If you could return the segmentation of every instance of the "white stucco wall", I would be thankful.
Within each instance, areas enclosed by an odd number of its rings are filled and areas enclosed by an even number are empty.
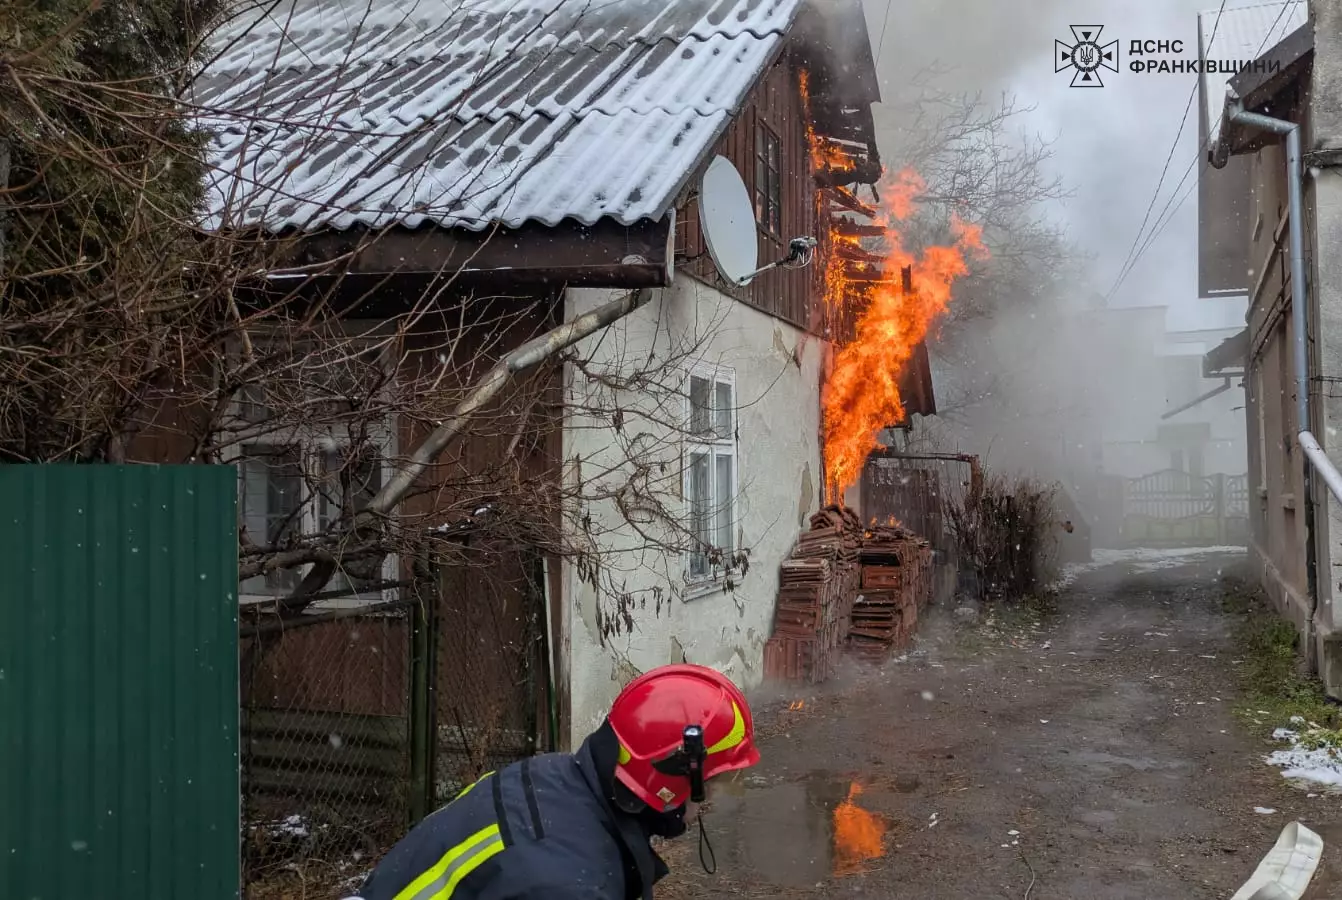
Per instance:
[[[581,577],[577,565],[566,562],[562,578],[565,609],[561,651],[567,654],[572,708],[570,739],[574,746],[600,722],[616,694],[634,675],[665,663],[686,661],[717,667],[747,690],[762,680],[762,648],[771,631],[780,561],[789,552],[805,519],[819,507],[821,472],[819,389],[825,346],[821,341],[684,275],[658,293],[646,306],[580,345],[577,352],[589,373],[570,363],[566,373],[565,477],[571,487],[581,481],[585,498],[574,520],[585,523],[603,563],[603,574],[597,589]],[[737,544],[750,550],[749,569],[732,592],[684,593],[685,558],[648,545],[611,500],[591,497],[627,485],[634,467],[628,463],[631,441],[649,449],[634,454],[646,459],[668,506],[683,510],[681,491],[682,442],[679,427],[651,420],[683,413],[683,402],[661,387],[635,396],[598,384],[589,372],[648,373],[657,381],[681,391],[683,374],[694,364],[725,367],[735,373],[737,414]],[[597,606],[608,613],[616,606],[613,587],[630,596],[633,631],[600,640]],[[609,291],[570,290],[566,302],[568,319],[615,296]],[[620,406],[620,429],[615,429],[612,409]],[[644,406],[645,416],[632,412],[635,403]]]

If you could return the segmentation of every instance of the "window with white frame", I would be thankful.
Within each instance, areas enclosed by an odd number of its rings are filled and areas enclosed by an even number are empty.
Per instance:
[[[735,551],[737,466],[735,382],[733,373],[725,369],[691,371],[687,378],[688,430],[685,441],[685,494],[693,543],[688,566],[688,581],[708,581],[716,574],[714,569],[727,568]]]
[[[281,548],[298,536],[315,534],[363,510],[389,478],[395,436],[385,400],[391,365],[385,346],[367,341],[335,340],[329,347],[278,347],[261,339],[253,342],[254,352],[266,358],[264,383],[246,385],[236,397],[229,426],[233,439],[229,455],[238,469],[240,526],[253,545]],[[322,604],[327,607],[354,606],[385,599],[374,583],[395,578],[396,561],[389,559],[378,565],[339,570],[323,590],[350,592],[347,598]],[[291,594],[307,571],[303,568],[274,571],[243,580],[239,592],[246,602]]]

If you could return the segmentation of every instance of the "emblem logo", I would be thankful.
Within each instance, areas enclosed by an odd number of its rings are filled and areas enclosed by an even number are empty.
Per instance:
[[[1055,73],[1069,68],[1075,70],[1070,87],[1103,87],[1099,70],[1103,68],[1118,72],[1118,40],[1104,44],[1099,43],[1103,26],[1070,26],[1075,41],[1071,44],[1055,39]]]

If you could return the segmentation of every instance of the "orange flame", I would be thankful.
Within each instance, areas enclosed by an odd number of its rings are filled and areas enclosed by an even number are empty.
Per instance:
[[[951,283],[968,272],[966,255],[986,256],[981,229],[952,217],[953,246],[931,246],[918,255],[905,249],[898,225],[914,214],[917,198],[927,189],[920,175],[906,168],[883,180],[878,210],[866,207],[849,193],[843,201],[844,209],[861,210],[878,221],[846,228],[835,218],[831,202],[843,189],[823,189],[816,191],[817,259],[821,260],[820,285],[824,293],[823,311],[831,324],[830,339],[847,341],[838,350],[822,403],[828,501],[841,502],[842,495],[857,479],[868,454],[878,445],[878,432],[904,419],[904,405],[899,392],[899,379],[917,347],[951,300]],[[803,68],[798,76],[813,174],[850,171],[856,168],[854,157],[839,143],[816,133],[811,112],[810,74]],[[883,240],[883,251],[874,254],[862,243],[875,229]],[[903,292],[900,269],[911,267],[912,291]],[[842,334],[852,313],[858,314],[850,335]]]
[[[837,502],[858,477],[869,453],[878,446],[878,431],[902,421],[905,412],[898,381],[915,349],[950,303],[952,282],[968,273],[967,257],[986,255],[980,228],[952,217],[953,246],[928,246],[919,255],[905,248],[898,226],[915,211],[917,196],[925,190],[924,183],[914,170],[906,169],[887,178],[880,191],[884,234],[883,275],[866,292],[866,306],[857,318],[852,339],[838,350],[823,401],[826,467],[832,502]],[[825,260],[827,300],[831,308],[852,304],[863,295],[863,287],[836,251]],[[898,274],[906,267],[912,270],[912,292],[904,293]]]
[[[835,808],[833,813],[834,839],[834,854],[833,875],[839,877],[852,874],[860,870],[864,862],[880,858],[884,853],[884,839],[888,824],[881,817],[856,805],[855,800],[862,792],[861,786],[853,782],[846,799]]]
[[[812,117],[808,114],[811,107],[810,76],[808,71],[802,70],[799,74],[799,85],[803,108],[809,111],[805,117],[807,138],[810,151],[810,157],[813,172],[828,170],[844,171],[854,168],[854,159],[840,144],[817,134],[812,123]]]

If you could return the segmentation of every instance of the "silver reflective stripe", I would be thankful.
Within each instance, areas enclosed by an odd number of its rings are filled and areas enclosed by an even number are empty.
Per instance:
[[[488,833],[474,836],[480,843],[459,845],[460,855],[451,861],[446,868],[441,871],[434,880],[419,890],[410,900],[445,900],[450,897],[455,888],[462,879],[490,857],[504,849],[503,839],[496,829],[490,829]]]

